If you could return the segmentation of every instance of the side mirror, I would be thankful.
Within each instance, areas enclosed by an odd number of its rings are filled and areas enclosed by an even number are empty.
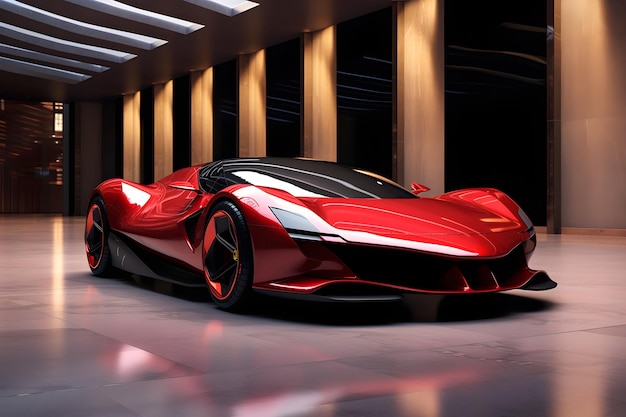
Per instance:
[[[411,183],[411,190],[413,194],[417,195],[423,192],[429,191],[431,189],[421,184],[415,183]]]
[[[201,193],[201,190],[197,189],[190,183],[183,181],[177,181],[169,184],[170,187],[176,189],[189,191],[193,191],[199,194]]]

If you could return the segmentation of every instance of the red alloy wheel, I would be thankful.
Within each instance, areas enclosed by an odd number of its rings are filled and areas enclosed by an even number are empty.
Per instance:
[[[86,219],[85,236],[85,246],[89,265],[92,270],[96,270],[100,265],[103,257],[105,246],[105,242],[104,223],[101,209],[97,203],[93,203],[90,208]]]
[[[251,242],[246,223],[241,212],[235,204],[229,201],[220,201],[213,209],[204,232],[203,251],[204,275],[213,300],[218,307],[227,310],[235,310],[243,308],[251,297],[252,288],[252,255]]]
[[[88,213],[86,217],[85,230],[85,249],[89,266],[93,274],[99,276],[104,276],[111,271],[111,256],[108,244],[108,237],[109,229],[104,202],[101,197],[95,197],[90,204]]]
[[[203,249],[205,254],[204,259],[204,265],[205,277],[212,295],[218,300],[222,301],[228,299],[236,286],[237,281],[241,269],[238,244],[235,227],[231,216],[225,211],[219,210],[212,215],[205,230]]]

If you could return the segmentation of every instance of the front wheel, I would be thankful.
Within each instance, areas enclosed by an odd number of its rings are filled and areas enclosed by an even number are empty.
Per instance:
[[[249,303],[252,293],[253,266],[251,241],[247,226],[242,214],[238,207],[230,201],[221,201],[212,209],[205,229],[203,243],[203,252],[204,274],[212,299],[219,308],[226,310],[241,310]]]
[[[110,272],[111,268],[111,257],[108,244],[109,226],[104,203],[101,197],[96,197],[90,202],[85,227],[85,247],[89,266],[93,274],[97,276],[103,276]]]

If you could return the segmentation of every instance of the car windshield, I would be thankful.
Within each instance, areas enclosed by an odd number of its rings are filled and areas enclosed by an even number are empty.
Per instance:
[[[199,182],[204,192],[215,193],[232,184],[249,184],[260,187],[269,187],[285,191],[297,197],[332,198],[417,198],[414,194],[397,184],[381,176],[365,171],[351,168],[330,162],[301,159],[269,158],[237,159],[219,161],[208,164],[201,169],[199,175]]]

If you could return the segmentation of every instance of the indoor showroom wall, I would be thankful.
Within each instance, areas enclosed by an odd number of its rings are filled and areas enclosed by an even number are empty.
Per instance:
[[[626,229],[626,24],[626,0],[561,0],[561,69],[561,110],[562,128],[561,133],[562,155],[562,224],[564,228]]]

